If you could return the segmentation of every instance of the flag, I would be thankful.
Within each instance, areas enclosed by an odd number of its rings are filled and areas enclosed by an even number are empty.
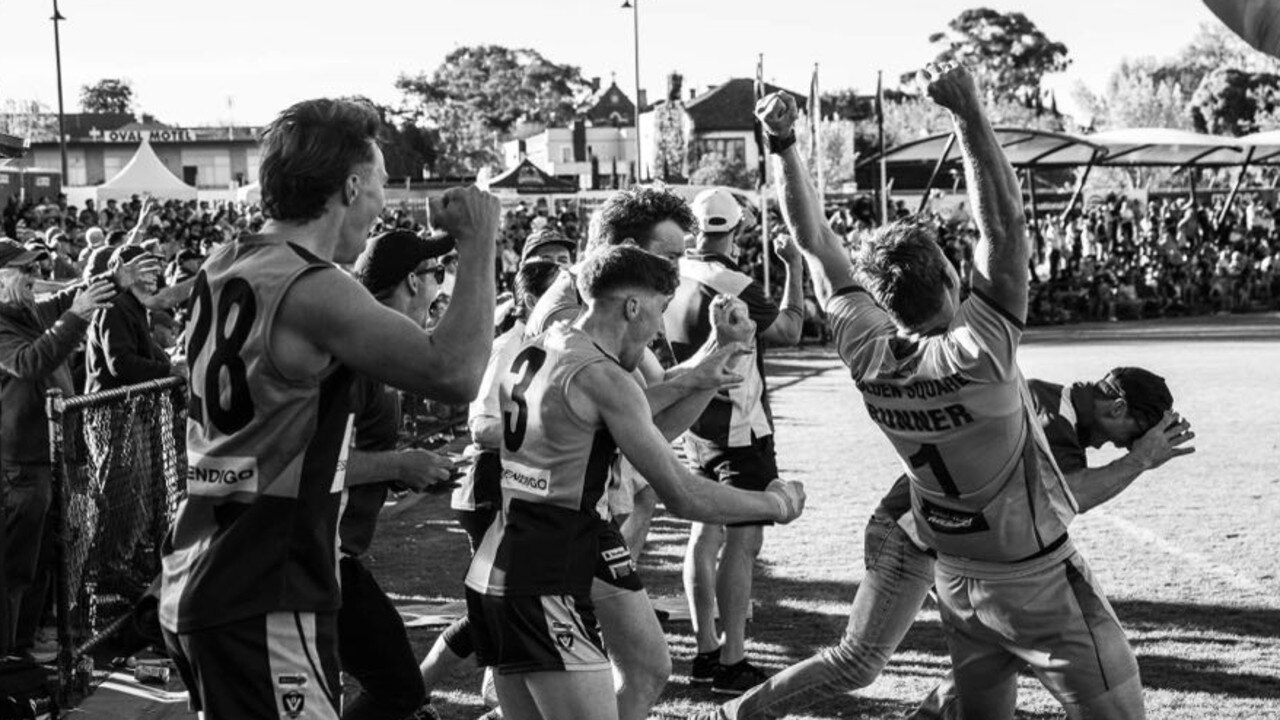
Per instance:
[[[888,223],[888,198],[887,171],[885,157],[884,117],[883,90],[883,72],[878,70],[875,106],[878,125],[879,165],[879,183],[877,189],[877,194],[879,198],[880,216],[881,223]]]
[[[753,123],[754,133],[758,159],[757,168],[758,187],[762,187],[766,184],[767,161],[767,154],[762,123],[756,118]],[[754,96],[757,103],[765,96],[765,89],[763,75],[763,55],[761,52],[758,56],[754,87]]]
[[[818,63],[815,63],[811,80],[808,107],[808,112],[811,124],[810,143],[810,156],[816,169],[817,183],[820,196],[825,196],[825,179],[821,149],[821,104],[818,73],[819,69]]]
[[[1204,0],[1205,5],[1230,29],[1255,48],[1274,57],[1280,57],[1280,0]]]

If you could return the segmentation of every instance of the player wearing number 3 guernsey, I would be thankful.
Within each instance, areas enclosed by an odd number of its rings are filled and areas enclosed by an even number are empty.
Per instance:
[[[595,251],[577,270],[577,286],[588,307],[574,323],[560,322],[524,344],[499,387],[504,419],[500,515],[483,538],[466,577],[468,608],[480,662],[495,667],[498,696],[506,717],[558,720],[618,718],[618,708],[610,664],[599,637],[590,593],[604,538],[610,535],[606,486],[614,453],[620,451],[652,485],[671,513],[704,522],[792,521],[802,512],[804,496],[799,483],[775,481],[763,492],[747,492],[694,477],[681,463],[656,425],[642,389],[631,377],[649,342],[663,326],[663,313],[680,280],[672,262],[625,244]],[[745,322],[745,304],[723,296],[712,309],[718,325],[723,313],[741,313]],[[628,548],[618,546],[614,562],[630,565]]]
[[[383,306],[336,264],[354,262],[383,206],[386,171],[376,139],[380,118],[366,102],[313,99],[285,110],[264,132],[260,178],[267,221],[260,235],[244,237],[213,252],[196,280],[187,349],[190,366],[187,496],[180,506],[164,552],[161,615],[167,646],[190,690],[192,704],[209,720],[292,718],[338,719],[341,689],[335,635],[340,597],[337,576],[336,535],[352,422],[349,401],[352,370],[393,386],[455,403],[474,396],[489,350],[494,299],[493,254],[499,214],[497,199],[474,188],[449,190],[432,208],[433,224],[455,237],[460,257],[458,291],[433,337],[403,315]]]
[[[863,241],[856,267],[828,225],[794,144],[795,101],[782,94],[763,99],[757,110],[786,179],[780,190],[787,221],[804,252],[833,329],[840,354],[863,396],[868,412],[899,452],[910,480],[912,517],[921,538],[938,553],[935,581],[964,717],[985,720],[1012,718],[1016,706],[1016,671],[1028,665],[1073,717],[1140,719],[1144,713],[1137,663],[1112,609],[1065,531],[1078,507],[1049,449],[1015,359],[1028,303],[1028,251],[1020,187],[986,118],[975,82],[963,67],[931,67],[925,71],[928,95],[953,114],[980,237],[975,249],[971,296],[960,301],[960,280],[927,225],[910,221],[891,223]]]

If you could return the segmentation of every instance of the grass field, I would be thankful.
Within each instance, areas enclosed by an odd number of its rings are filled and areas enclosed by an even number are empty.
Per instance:
[[[1072,532],[1127,629],[1141,666],[1149,718],[1164,720],[1280,718],[1280,555],[1275,538],[1280,525],[1280,316],[1089,326],[1032,331],[1019,358],[1027,375],[1060,382],[1099,378],[1113,365],[1141,365],[1167,376],[1179,410],[1194,424],[1197,452],[1147,475],[1115,501],[1078,519]],[[844,370],[828,347],[771,353],[770,369],[782,475],[804,481],[810,498],[806,515],[792,525],[769,530],[757,569],[756,604],[749,653],[773,672],[838,639],[862,569],[862,529],[871,510],[898,471],[897,457],[867,416]],[[460,598],[467,557],[465,537],[451,525],[445,500],[427,500],[382,525],[369,564],[390,592],[422,597]],[[950,664],[936,611],[925,609],[881,680],[863,691],[818,704],[796,718],[892,718],[912,708]],[[678,596],[687,522],[660,514],[640,570],[652,596]],[[671,623],[666,627],[676,669],[655,715],[674,718],[711,706],[710,694],[686,684],[692,640],[688,624]],[[471,718],[481,714],[477,672],[459,672],[435,700],[445,719]],[[1033,679],[1025,678],[1020,691],[1019,718],[1058,718],[1063,714]],[[420,657],[434,639],[434,632],[410,631]],[[1115,454],[1102,451],[1090,463],[1108,462]]]

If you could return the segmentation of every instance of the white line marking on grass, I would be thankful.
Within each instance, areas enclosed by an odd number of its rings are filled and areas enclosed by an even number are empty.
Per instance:
[[[1167,554],[1180,559],[1198,572],[1214,578],[1218,581],[1238,591],[1259,594],[1272,594],[1271,590],[1238,570],[1201,554],[1186,550],[1154,532],[1123,517],[1101,509],[1096,509],[1089,514],[1093,518],[1102,520],[1119,530]]]

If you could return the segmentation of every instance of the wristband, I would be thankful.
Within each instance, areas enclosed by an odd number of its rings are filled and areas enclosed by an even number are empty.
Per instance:
[[[794,129],[785,136],[781,137],[767,133],[769,152],[773,154],[780,154],[795,144],[797,140]]]

